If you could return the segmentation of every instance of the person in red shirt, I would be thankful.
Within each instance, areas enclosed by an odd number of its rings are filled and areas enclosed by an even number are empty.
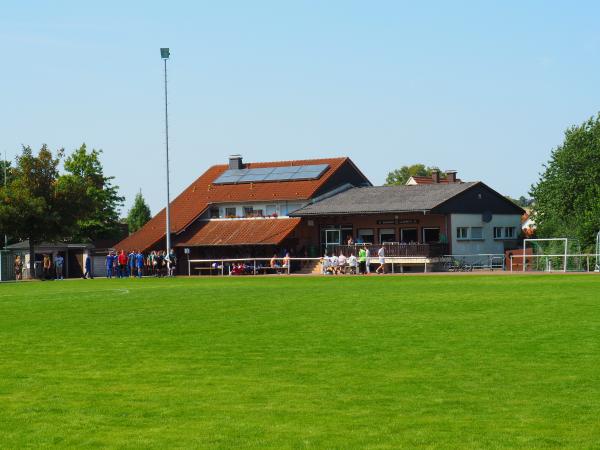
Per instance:
[[[121,250],[118,256],[118,278],[122,278],[126,277],[126,268],[128,259],[126,254],[125,254],[124,250]]]

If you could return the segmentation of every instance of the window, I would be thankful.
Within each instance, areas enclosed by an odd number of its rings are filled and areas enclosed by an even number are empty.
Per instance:
[[[210,217],[211,218],[219,218],[220,216],[219,212],[219,208],[213,207],[211,207],[209,211]]]
[[[389,229],[380,229],[379,232],[379,241],[380,243],[391,242],[396,242],[396,236],[395,229],[391,228]]]
[[[494,227],[493,229],[493,233],[494,239],[502,239],[502,227]]]
[[[359,229],[357,235],[357,242],[368,243],[374,243],[374,236],[373,229]]]
[[[440,234],[440,229],[438,228],[423,228],[423,243],[435,243],[439,242]]]
[[[225,208],[225,216],[229,218],[235,218],[236,216],[236,208],[234,207],[229,207]]]
[[[457,227],[456,230],[456,236],[457,240],[466,240],[468,237],[468,228],[466,227]]]
[[[287,206],[287,213],[288,215],[294,211],[301,208],[304,205],[297,203],[289,203]]]
[[[506,227],[504,228],[505,232],[505,238],[509,238],[508,239],[516,237],[515,236],[515,227]]]
[[[277,206],[275,205],[266,205],[266,215],[269,216],[273,216],[277,214]]]
[[[471,239],[474,240],[483,240],[483,228],[481,227],[471,227]]]
[[[254,213],[254,210],[252,206],[243,207],[244,218],[245,217],[253,217]]]
[[[417,229],[415,228],[405,228],[401,229],[401,242],[404,243],[418,243],[418,236]]]
[[[258,210],[254,210],[254,217],[263,217],[263,210],[261,209],[256,209]]]

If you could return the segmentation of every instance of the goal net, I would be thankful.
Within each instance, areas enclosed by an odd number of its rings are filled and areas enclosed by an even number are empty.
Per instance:
[[[558,271],[562,272],[573,271],[584,271],[589,270],[589,259],[586,255],[582,255],[579,243],[575,240],[564,238],[548,238],[546,239],[524,239],[523,244],[523,250],[519,259],[523,271],[542,271],[549,272]]]

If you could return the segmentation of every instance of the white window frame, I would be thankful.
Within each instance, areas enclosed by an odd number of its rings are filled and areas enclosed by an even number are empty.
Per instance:
[[[227,218],[230,218],[231,216],[236,217],[237,215],[237,208],[235,207],[225,207],[225,212],[224,216]],[[233,214],[229,214],[229,211],[230,213],[232,209],[234,213]]]
[[[497,226],[493,227],[493,237],[495,240],[499,240],[503,239],[504,227],[500,226]],[[499,231],[499,235],[497,237],[496,233],[497,229]]]
[[[456,227],[456,239],[459,240],[468,240],[468,231],[469,227]],[[464,232],[464,236],[459,236],[459,230],[463,230]],[[462,235],[462,231],[460,234]]]

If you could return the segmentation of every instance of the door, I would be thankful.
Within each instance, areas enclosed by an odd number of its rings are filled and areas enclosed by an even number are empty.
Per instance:
[[[334,247],[341,244],[341,229],[325,229],[325,240],[324,244],[325,248],[325,252],[330,253],[334,250]]]

